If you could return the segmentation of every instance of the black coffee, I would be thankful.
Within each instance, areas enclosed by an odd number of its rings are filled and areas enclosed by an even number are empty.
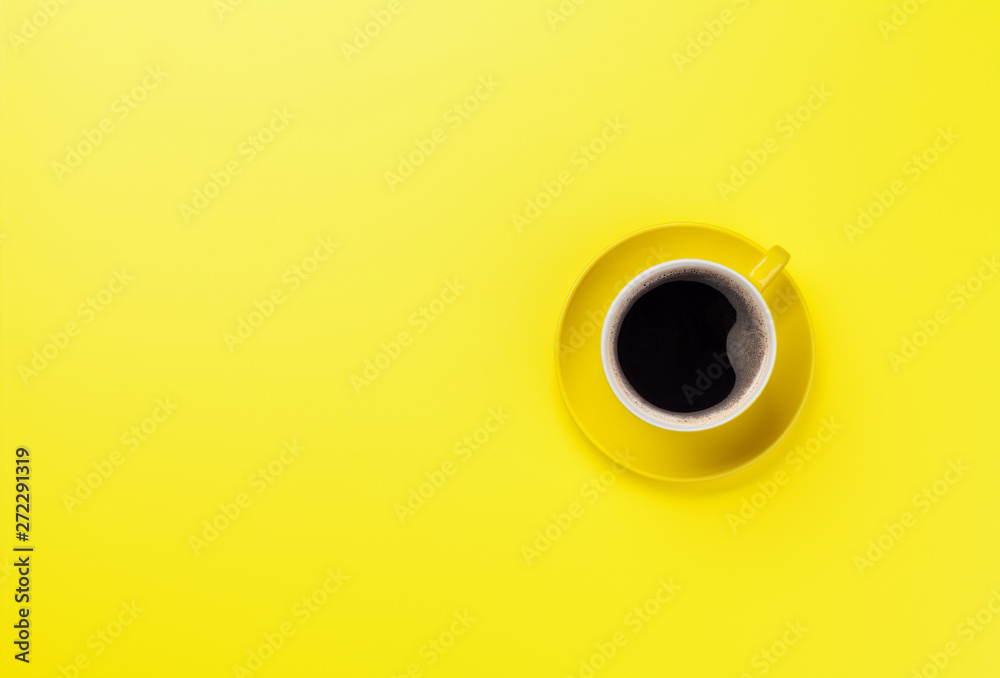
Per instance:
[[[704,410],[724,401],[734,389],[736,374],[728,358],[726,340],[737,319],[737,311],[722,292],[709,285],[699,282],[682,280],[664,282],[638,298],[627,312],[621,323],[617,341],[617,358],[623,375],[639,395],[655,406],[673,412],[686,413]]]

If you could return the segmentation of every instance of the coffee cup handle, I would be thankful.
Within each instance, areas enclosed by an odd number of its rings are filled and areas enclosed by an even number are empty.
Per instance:
[[[757,264],[749,275],[748,278],[761,293],[772,282],[790,260],[790,255],[786,250],[779,246],[773,246],[767,252],[764,258]]]

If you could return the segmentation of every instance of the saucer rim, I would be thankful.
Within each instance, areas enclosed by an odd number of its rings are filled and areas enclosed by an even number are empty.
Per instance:
[[[641,475],[656,480],[681,483],[710,481],[732,475],[759,461],[779,445],[800,416],[811,391],[815,374],[816,352],[815,333],[810,311],[794,278],[786,272],[802,306],[809,336],[810,354],[808,378],[797,407],[785,426],[771,444],[753,456],[739,464],[716,473],[688,476],[672,476],[651,472],[609,451],[585,425],[573,405],[563,377],[563,366],[560,360],[561,339],[567,313],[580,287],[591,271],[606,255],[626,242],[647,232],[678,227],[695,227],[715,231],[740,241],[762,252],[768,251],[751,239],[730,229],[701,222],[665,222],[636,230],[619,238],[600,251],[587,265],[576,278],[561,309],[555,333],[555,358],[556,378],[563,402],[577,426],[589,441],[608,458]],[[702,431],[678,431],[678,433],[698,433]],[[716,428],[724,428],[732,419]],[[652,425],[639,419],[646,426]]]

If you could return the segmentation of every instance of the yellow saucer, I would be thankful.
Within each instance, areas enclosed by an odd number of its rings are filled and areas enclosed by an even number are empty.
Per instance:
[[[776,360],[769,382],[755,402],[734,420],[705,431],[681,432],[660,429],[637,418],[620,403],[605,379],[600,354],[600,336],[604,318],[616,294],[637,274],[660,262],[680,258],[708,259],[748,275],[767,250],[731,231],[703,224],[681,223],[650,227],[619,240],[595,258],[577,280],[564,305],[556,336],[556,372],[560,388],[570,413],[588,438],[608,456],[634,471],[658,479],[679,481],[704,480],[733,472],[753,462],[775,445],[794,422],[806,399],[814,370],[814,337],[808,311],[786,267],[763,293],[774,318],[777,336]]]

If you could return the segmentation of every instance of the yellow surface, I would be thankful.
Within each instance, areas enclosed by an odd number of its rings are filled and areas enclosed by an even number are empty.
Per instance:
[[[3,4],[0,79],[2,340],[1,495],[7,522],[0,560],[2,676],[775,676],[989,676],[1000,670],[1000,564],[1000,467],[996,445],[1000,279],[982,262],[1000,254],[997,201],[1000,7],[980,1],[790,2],[379,2],[13,0]],[[789,269],[809,306],[816,332],[816,373],[810,397],[795,425],[772,453],[738,474],[705,484],[668,484],[618,470],[575,427],[556,386],[552,341],[565,296],[592,257],[628,232],[669,221],[707,221],[793,253]],[[14,660],[14,454],[19,445],[31,453],[31,665]]]

